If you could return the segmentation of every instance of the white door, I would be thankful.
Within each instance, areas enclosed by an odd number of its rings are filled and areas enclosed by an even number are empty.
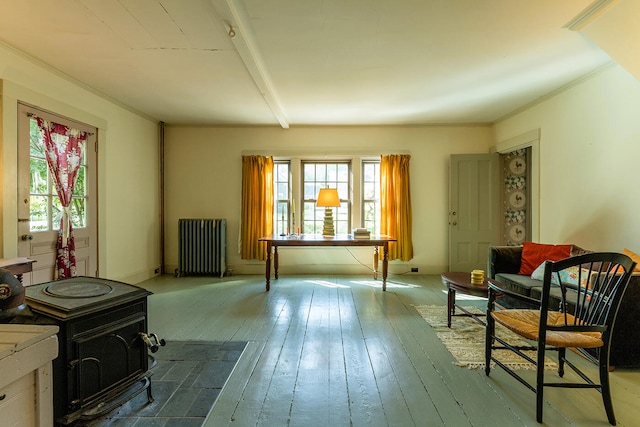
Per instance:
[[[25,285],[47,282],[56,279],[55,270],[56,252],[60,215],[60,204],[54,187],[49,175],[42,142],[38,138],[35,116],[87,132],[89,134],[72,201],[72,221],[75,239],[77,270],[78,276],[97,276],[97,175],[96,171],[97,161],[96,145],[98,129],[27,105],[20,104],[18,114],[18,256],[35,260],[32,273],[22,276]]]
[[[450,166],[450,199],[449,222],[449,271],[460,271],[469,272],[475,269],[486,270],[487,265],[488,247],[499,243],[499,193],[498,154],[470,154],[466,155],[452,155]]]

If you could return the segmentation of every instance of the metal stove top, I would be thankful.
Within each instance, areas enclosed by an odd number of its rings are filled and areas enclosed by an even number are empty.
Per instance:
[[[102,278],[84,277],[77,277],[51,282],[25,287],[25,300],[32,309],[62,319],[80,316],[92,312],[121,304],[127,301],[149,295],[152,293],[139,287],[125,283]]]

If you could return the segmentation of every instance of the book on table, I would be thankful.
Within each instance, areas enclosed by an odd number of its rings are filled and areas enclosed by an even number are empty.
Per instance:
[[[354,239],[370,239],[370,233],[367,229],[363,228],[357,228],[353,230],[353,235]]]

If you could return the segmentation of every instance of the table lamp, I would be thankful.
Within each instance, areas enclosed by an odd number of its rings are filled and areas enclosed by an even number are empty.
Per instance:
[[[325,211],[323,231],[322,235],[325,237],[333,237],[335,234],[334,227],[333,212],[332,207],[340,207],[340,201],[337,189],[329,188],[324,188],[319,190],[316,203],[316,207],[325,207]]]

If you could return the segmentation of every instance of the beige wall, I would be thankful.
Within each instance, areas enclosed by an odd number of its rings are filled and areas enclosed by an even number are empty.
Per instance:
[[[17,208],[16,204],[17,182],[17,102],[22,101],[98,127],[99,151],[98,157],[99,215],[99,268],[101,276],[135,283],[152,276],[160,264],[159,245],[160,228],[158,128],[156,122],[126,109],[62,77],[43,66],[0,44],[0,70],[2,105],[0,144],[2,156],[2,185],[0,189],[2,246],[0,256],[9,258],[17,256]]]
[[[238,236],[241,201],[241,158],[243,154],[290,155],[302,158],[324,158],[323,154],[345,156],[350,153],[360,155],[398,152],[411,154],[411,186],[413,209],[413,223],[414,259],[408,263],[393,261],[390,266],[390,272],[403,272],[417,266],[420,273],[439,273],[448,267],[448,171],[450,154],[487,153],[493,144],[491,128],[482,126],[350,127],[299,127],[286,130],[276,127],[190,127],[168,126],[165,133],[166,247],[165,264],[170,273],[177,267],[177,223],[179,218],[226,218],[228,222],[227,250],[229,267],[236,273],[264,273],[264,264],[256,261],[242,261],[238,253]],[[311,248],[300,250],[280,249],[281,272],[314,272],[328,271],[348,273],[367,272],[358,262],[371,265],[371,248],[355,251],[357,262],[342,248],[327,249]]]
[[[640,193],[637,188],[640,151],[640,82],[619,66],[615,65],[531,108],[495,125],[496,141],[504,141],[535,129],[540,130],[539,211],[540,242],[553,243],[571,242],[590,249],[619,251],[626,247],[640,253],[640,222],[637,217],[640,206]]]

